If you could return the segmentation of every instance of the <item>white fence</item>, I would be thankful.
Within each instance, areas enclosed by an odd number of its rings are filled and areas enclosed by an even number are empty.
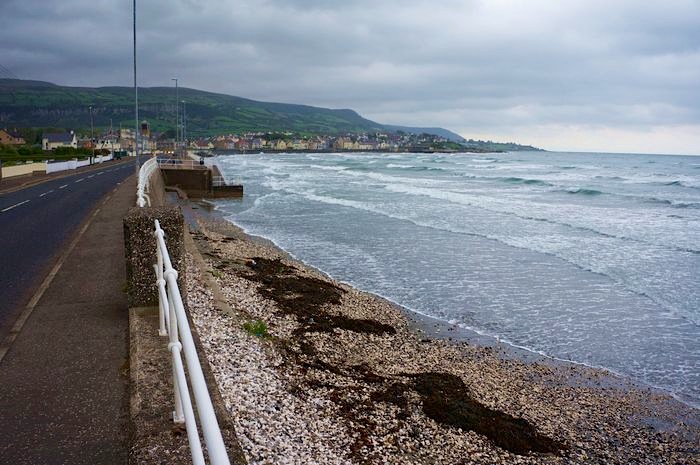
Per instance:
[[[137,190],[137,205],[140,207],[150,206],[151,202],[148,195],[149,191],[149,181],[152,174],[158,168],[158,164],[156,158],[151,158],[141,165],[139,172],[139,176]]]
[[[188,373],[209,458],[211,465],[226,465],[230,463],[201,368],[177,282],[178,273],[172,266],[164,238],[164,232],[161,228],[158,220],[155,220],[155,233],[157,245],[157,264],[153,265],[156,273],[159,298],[160,322],[160,336],[169,336],[168,348],[172,356],[173,381],[175,397],[175,410],[172,417],[176,423],[185,423],[188,438],[192,455],[193,465],[204,465],[205,463],[182,359],[180,351],[184,352]]]
[[[74,159],[66,161],[58,162],[48,162],[46,165],[46,173],[50,173],[62,171],[75,169],[80,167],[90,165],[90,159],[80,160]],[[112,154],[108,155],[99,155],[94,158],[94,164],[101,163],[107,161],[112,160]]]

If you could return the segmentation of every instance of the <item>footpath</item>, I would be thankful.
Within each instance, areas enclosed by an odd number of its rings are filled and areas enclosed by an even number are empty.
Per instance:
[[[136,178],[132,176],[116,188],[94,211],[37,292],[19,321],[21,330],[0,363],[0,464],[128,464],[129,443],[129,316],[127,299],[124,290],[126,279],[124,260],[123,218],[135,202]]]

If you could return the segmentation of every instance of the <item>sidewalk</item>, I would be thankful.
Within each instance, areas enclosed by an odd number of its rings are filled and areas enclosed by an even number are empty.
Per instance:
[[[125,272],[122,218],[135,201],[136,179],[132,176],[120,185],[96,211],[51,281],[37,302],[0,366],[0,464],[127,464],[129,443],[128,327],[128,305],[123,289],[126,279]]]

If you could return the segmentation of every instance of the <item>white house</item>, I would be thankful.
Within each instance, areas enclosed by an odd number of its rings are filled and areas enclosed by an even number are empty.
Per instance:
[[[42,140],[42,146],[43,150],[53,150],[59,147],[68,147],[77,148],[77,138],[73,131],[69,132],[59,133],[44,133]]]

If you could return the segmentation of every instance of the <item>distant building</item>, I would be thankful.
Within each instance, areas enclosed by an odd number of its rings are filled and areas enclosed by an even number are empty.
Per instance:
[[[0,144],[9,145],[23,145],[27,142],[17,133],[2,129],[0,129]]]
[[[144,120],[141,124],[140,132],[142,136],[146,138],[150,138],[151,133],[150,128],[148,121]]]
[[[205,140],[199,139],[190,144],[190,148],[191,147],[198,150],[211,150],[215,148],[215,146],[212,142]]]
[[[234,150],[235,148],[236,142],[237,141],[232,138],[220,138],[222,139],[217,139],[214,143],[214,148],[218,150]],[[194,143],[192,145],[194,148]]]
[[[77,138],[73,131],[68,132],[58,133],[44,133],[42,140],[42,148],[47,151],[55,149],[59,147],[68,147],[77,148]]]
[[[116,134],[106,134],[96,138],[93,143],[89,138],[81,142],[81,146],[89,149],[93,148],[93,144],[96,150],[118,150],[116,151],[122,150],[121,144]],[[130,145],[133,146],[133,143]]]

